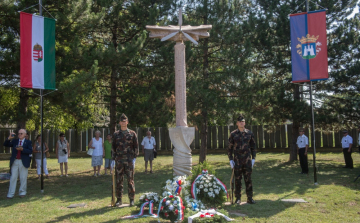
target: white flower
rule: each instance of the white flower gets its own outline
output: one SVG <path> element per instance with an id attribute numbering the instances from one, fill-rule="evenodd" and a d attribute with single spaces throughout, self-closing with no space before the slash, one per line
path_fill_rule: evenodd
<path id="1" fill-rule="evenodd" d="M 197 190 L 197 194 L 200 194 L 200 190 Z"/>
<path id="2" fill-rule="evenodd" d="M 166 182 L 166 184 L 171 184 L 172 182 L 172 181 L 168 179 Z"/>
<path id="3" fill-rule="evenodd" d="M 172 206 L 171 204 L 169 207 L 169 210 L 173 210 L 174 208 L 173 204 Z"/>
<path id="4" fill-rule="evenodd" d="M 205 180 L 206 184 L 207 183 L 211 182 L 209 180 Z"/>
<path id="5" fill-rule="evenodd" d="M 166 203 L 167 206 L 170 205 L 170 200 L 167 200 Z"/>
<path id="6" fill-rule="evenodd" d="M 199 186 L 200 190 L 201 189 L 205 187 L 202 185 Z"/>
<path id="7" fill-rule="evenodd" d="M 205 187 L 204 192 L 208 192 L 208 189 L 206 188 Z"/>
<path id="8" fill-rule="evenodd" d="M 211 182 L 207 185 L 212 186 L 212 183 Z"/>
<path id="9" fill-rule="evenodd" d="M 190 208 L 192 208 L 192 204 L 191 206 L 190 202 L 187 206 Z"/>
<path id="10" fill-rule="evenodd" d="M 208 187 L 208 184 L 205 184 L 204 187 Z"/>
<path id="11" fill-rule="evenodd" d="M 195 211 L 199 211 L 198 207 L 197 209 L 196 207 Z"/>
<path id="12" fill-rule="evenodd" d="M 214 190 L 215 194 L 219 194 L 219 190 L 217 189 Z"/>
<path id="13" fill-rule="evenodd" d="M 173 203 L 173 204 L 177 204 L 177 203 L 176 199 Z"/>
<path id="14" fill-rule="evenodd" d="M 213 191 L 213 188 L 209 188 L 210 191 Z"/>

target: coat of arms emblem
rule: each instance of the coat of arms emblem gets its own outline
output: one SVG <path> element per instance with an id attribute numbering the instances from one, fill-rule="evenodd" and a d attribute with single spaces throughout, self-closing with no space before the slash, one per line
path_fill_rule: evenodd
<path id="1" fill-rule="evenodd" d="M 33 58 L 35 61 L 40 62 L 43 60 L 43 51 L 42 46 L 37 43 L 36 43 L 33 48 Z"/>
<path id="2" fill-rule="evenodd" d="M 323 45 L 319 42 L 316 42 L 319 37 L 320 36 L 310 36 L 310 34 L 307 34 L 306 37 L 298 38 L 297 38 L 300 43 L 301 41 L 301 44 L 299 44 L 295 47 L 298 48 L 297 53 L 304 59 L 311 59 L 316 57 L 317 53 L 319 53 L 321 50 L 320 46 Z"/>

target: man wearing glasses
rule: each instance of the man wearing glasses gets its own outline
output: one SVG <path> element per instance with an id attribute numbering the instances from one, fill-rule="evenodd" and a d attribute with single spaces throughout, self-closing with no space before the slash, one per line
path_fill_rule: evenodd
<path id="1" fill-rule="evenodd" d="M 348 135 L 348 131 L 347 130 L 343 130 L 343 137 L 341 141 L 343 153 L 344 154 L 345 164 L 346 164 L 344 168 L 348 168 L 353 169 L 353 160 L 351 156 L 352 150 L 353 141 L 352 137 Z"/>
<path id="2" fill-rule="evenodd" d="M 151 136 L 151 131 L 147 131 L 147 136 L 143 139 L 141 144 L 142 146 L 145 163 L 145 173 L 147 173 L 148 161 L 150 161 L 150 173 L 153 173 L 152 168 L 152 162 L 154 158 L 154 154 L 156 143 L 155 138 Z"/>
<path id="3" fill-rule="evenodd" d="M 308 174 L 308 162 L 307 155 L 308 147 L 309 143 L 308 138 L 304 133 L 304 129 L 303 128 L 299 128 L 299 132 L 300 136 L 298 136 L 296 144 L 297 144 L 297 150 L 299 155 L 300 163 L 302 171 L 301 174 Z"/>
<path id="4" fill-rule="evenodd" d="M 21 128 L 18 132 L 18 138 L 14 140 L 15 134 L 11 131 L 10 135 L 3 145 L 7 147 L 12 147 L 12 154 L 10 160 L 11 175 L 10 182 L 9 190 L 7 196 L 8 199 L 12 199 L 15 193 L 18 175 L 20 179 L 19 197 L 21 198 L 25 197 L 27 190 L 27 183 L 28 169 L 30 165 L 31 156 L 32 152 L 32 145 L 31 141 L 25 138 L 26 134 L 26 130 Z"/>

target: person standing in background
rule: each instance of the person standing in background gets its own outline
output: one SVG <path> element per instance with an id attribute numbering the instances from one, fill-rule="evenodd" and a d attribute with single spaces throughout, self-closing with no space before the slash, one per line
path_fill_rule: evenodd
<path id="1" fill-rule="evenodd" d="M 61 138 L 57 141 L 56 148 L 56 153 L 58 161 L 58 162 L 60 165 L 61 174 L 60 177 L 64 176 L 63 175 L 63 164 L 65 167 L 65 176 L 68 177 L 68 173 L 67 175 L 68 169 L 68 159 L 70 156 L 70 148 L 69 144 L 65 138 L 65 134 L 64 133 L 60 133 L 59 137 Z"/>
<path id="2" fill-rule="evenodd" d="M 351 156 L 352 150 L 353 141 L 352 137 L 348 135 L 348 131 L 347 130 L 343 130 L 343 137 L 341 141 L 343 153 L 344 155 L 345 163 L 346 165 L 342 168 L 348 168 L 353 169 L 353 160 Z"/>
<path id="3" fill-rule="evenodd" d="M 111 134 L 108 134 L 106 139 L 104 143 L 105 155 L 105 175 L 107 175 L 107 169 L 110 169 L 110 175 L 112 174 L 113 168 L 112 163 L 111 165 L 112 159 L 112 138 Z"/>
<path id="4" fill-rule="evenodd" d="M 41 149 L 41 135 L 36 136 L 36 140 L 33 147 L 33 152 L 35 159 L 37 167 L 37 169 L 38 179 L 40 179 L 41 171 L 41 156 L 42 158 Z M 48 177 L 49 179 L 49 175 L 48 171 L 47 166 L 46 152 L 50 150 L 49 149 L 46 143 L 47 142 L 43 142 L 43 162 L 44 166 L 43 168 L 47 179 Z"/>
<path id="5" fill-rule="evenodd" d="M 299 128 L 299 133 L 300 135 L 297 139 L 297 143 L 296 141 L 297 147 L 297 151 L 298 151 L 301 168 L 302 169 L 301 174 L 308 174 L 308 162 L 307 155 L 308 147 L 309 143 L 308 138 L 304 133 L 304 129 L 303 128 Z"/>
<path id="6" fill-rule="evenodd" d="M 147 173 L 148 161 L 150 161 L 150 173 L 153 173 L 152 168 L 152 162 L 154 159 L 154 154 L 156 143 L 155 138 L 151 136 L 151 131 L 147 131 L 147 136 L 143 138 L 141 145 L 142 145 L 143 152 L 145 163 L 145 173 Z"/>
<path id="7" fill-rule="evenodd" d="M 95 136 L 89 143 L 88 147 L 95 149 L 93 150 L 92 159 L 92 166 L 94 169 L 94 175 L 96 178 L 96 176 L 100 176 L 100 172 L 101 166 L 103 163 L 103 157 L 105 157 L 104 144 L 101 137 L 100 138 L 101 133 L 98 129 L 96 132 L 95 130 Z M 97 175 L 96 174 L 96 169 L 97 171 Z"/>

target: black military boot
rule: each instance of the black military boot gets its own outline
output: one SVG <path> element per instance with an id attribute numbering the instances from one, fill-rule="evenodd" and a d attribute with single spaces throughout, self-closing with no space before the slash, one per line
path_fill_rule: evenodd
<path id="1" fill-rule="evenodd" d="M 132 199 L 130 199 L 130 206 L 134 206 L 134 200 Z"/>
<path id="2" fill-rule="evenodd" d="M 240 204 L 241 202 L 240 196 L 239 198 L 236 198 L 235 203 L 236 204 Z"/>
<path id="3" fill-rule="evenodd" d="M 122 201 L 121 198 L 117 198 L 116 204 L 114 205 L 118 206 L 122 205 Z"/>
<path id="4" fill-rule="evenodd" d="M 253 197 L 248 197 L 247 202 L 247 203 L 251 204 L 255 204 L 256 202 L 251 198 Z"/>

